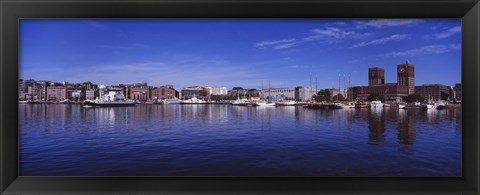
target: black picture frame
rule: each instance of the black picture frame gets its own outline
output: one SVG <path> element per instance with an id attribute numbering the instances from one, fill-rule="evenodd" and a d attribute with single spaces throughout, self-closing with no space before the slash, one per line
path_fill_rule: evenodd
<path id="1" fill-rule="evenodd" d="M 101 1 L 89 0 L 0 0 L 0 63 L 0 192 L 7 194 L 53 194 L 140 193 L 188 194 L 192 193 L 215 194 L 296 194 L 304 193 L 325 194 L 480 194 L 480 157 L 479 153 L 480 143 L 479 125 L 480 53 L 480 4 L 478 0 L 304 0 L 297 1 L 291 0 L 245 0 L 241 1 L 229 0 L 105 0 Z M 462 131 L 462 177 L 302 177 L 298 178 L 252 177 L 18 177 L 18 100 L 18 23 L 20 18 L 174 18 L 462 18 L 462 82 L 463 86 Z"/>

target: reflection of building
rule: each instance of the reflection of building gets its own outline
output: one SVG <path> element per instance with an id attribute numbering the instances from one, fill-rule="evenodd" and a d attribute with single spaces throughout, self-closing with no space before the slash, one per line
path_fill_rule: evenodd
<path id="1" fill-rule="evenodd" d="M 450 96 L 451 92 L 451 88 L 448 86 L 443 85 L 439 84 L 434 84 L 430 85 L 427 85 L 415 86 L 415 93 L 425 98 L 426 99 L 438 100 L 441 99 L 447 99 L 444 97 Z"/>
<path id="2" fill-rule="evenodd" d="M 457 85 L 456 83 L 453 89 L 454 93 L 454 98 L 456 102 L 461 102 L 462 98 L 462 85 L 461 83 L 457 83 Z"/>
<path id="3" fill-rule="evenodd" d="M 309 87 L 302 87 L 300 86 L 295 88 L 295 95 L 294 97 L 296 101 L 308 101 L 312 100 L 312 96 L 316 94 L 318 92 L 314 89 Z"/>
<path id="4" fill-rule="evenodd" d="M 47 100 L 50 101 L 59 101 L 64 100 L 68 97 L 66 97 L 67 93 L 67 88 L 64 86 L 48 86 L 47 89 Z"/>
<path id="5" fill-rule="evenodd" d="M 384 134 L 386 129 L 385 122 L 385 114 L 382 109 L 371 109 L 369 113 L 368 122 L 369 122 L 368 126 L 369 130 L 369 141 L 372 142 L 385 142 L 385 136 Z"/>
<path id="6" fill-rule="evenodd" d="M 416 114 L 414 110 L 402 110 L 402 112 L 399 112 L 398 118 L 397 120 L 398 124 L 398 128 L 397 139 L 398 143 L 406 145 L 410 145 L 414 143 L 415 141 L 416 133 L 415 124 L 415 120 Z"/>

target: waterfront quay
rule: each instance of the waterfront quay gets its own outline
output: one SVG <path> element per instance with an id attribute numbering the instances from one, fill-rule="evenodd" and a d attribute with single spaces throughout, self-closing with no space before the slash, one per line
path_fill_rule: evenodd
<path id="1" fill-rule="evenodd" d="M 309 86 L 300 86 L 293 88 L 269 88 L 263 89 L 263 81 L 261 89 L 252 88 L 234 87 L 229 91 L 227 87 L 209 86 L 195 86 L 185 87 L 180 90 L 176 90 L 173 85 L 150 86 L 146 83 L 121 84 L 108 86 L 96 84 L 89 81 L 81 83 L 57 82 L 42 80 L 26 80 L 20 79 L 18 86 L 19 103 L 29 103 L 33 104 L 46 103 L 103 105 L 165 104 L 230 104 L 244 106 L 288 106 L 301 105 L 310 108 L 330 109 L 374 106 L 406 108 L 437 108 L 460 107 L 462 96 L 462 86 L 460 82 L 452 86 L 437 84 L 429 84 L 415 85 L 415 66 L 407 60 L 405 63 L 396 65 L 397 83 L 385 83 L 385 68 L 374 67 L 368 68 L 368 86 L 352 86 L 350 80 L 343 76 L 343 89 L 340 75 L 339 79 L 338 88 L 333 88 L 316 89 L 311 81 Z"/>

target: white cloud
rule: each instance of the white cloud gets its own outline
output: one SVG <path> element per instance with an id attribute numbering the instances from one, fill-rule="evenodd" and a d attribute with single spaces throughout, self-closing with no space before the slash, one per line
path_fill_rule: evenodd
<path id="1" fill-rule="evenodd" d="M 363 21 L 356 21 L 357 25 L 357 28 L 362 29 L 370 27 L 379 28 L 391 27 L 402 26 L 410 25 L 422 22 L 424 20 L 418 19 L 373 19 L 375 20 Z"/>
<path id="2" fill-rule="evenodd" d="M 406 50 L 408 51 L 392 52 L 388 53 L 379 55 L 379 56 L 386 57 L 398 57 L 411 56 L 415 56 L 433 54 L 438 54 L 445 53 L 449 52 L 453 50 L 460 49 L 460 44 L 450 44 L 448 45 L 432 45 L 424 46 L 416 49 Z"/>
<path id="3" fill-rule="evenodd" d="M 457 33 L 460 33 L 461 31 L 461 27 L 459 26 L 455 26 L 457 27 L 453 27 L 437 34 L 435 34 L 435 38 L 440 39 L 448 38 L 449 37 Z"/>
<path id="4" fill-rule="evenodd" d="M 295 43 L 290 43 L 277 45 L 272 48 L 276 49 L 286 49 L 294 46 L 298 44 L 294 42 Z"/>
<path id="5" fill-rule="evenodd" d="M 333 27 L 325 27 L 327 28 L 319 29 L 315 29 L 311 30 L 311 35 L 304 38 L 305 41 L 310 41 L 321 40 L 329 42 L 337 42 L 349 39 L 358 39 L 367 37 L 371 35 L 371 33 L 363 33 L 352 31 L 343 30 L 339 28 Z"/>
<path id="6" fill-rule="evenodd" d="M 384 44 L 388 42 L 395 41 L 399 41 L 405 39 L 409 37 L 409 35 L 403 34 L 395 34 L 388 37 L 385 37 L 378 39 L 366 42 L 365 41 L 351 46 L 351 48 L 355 48 L 368 46 L 373 45 L 379 45 Z"/>
<path id="7" fill-rule="evenodd" d="M 293 39 L 284 39 L 282 40 L 264 41 L 256 43 L 255 44 L 256 47 L 263 47 L 261 48 L 268 47 L 273 47 L 277 49 L 281 49 L 282 45 L 284 45 L 295 44 L 293 43 L 297 40 Z M 285 46 L 283 47 L 287 48 L 290 46 Z M 279 47 L 281 48 L 276 48 Z"/>

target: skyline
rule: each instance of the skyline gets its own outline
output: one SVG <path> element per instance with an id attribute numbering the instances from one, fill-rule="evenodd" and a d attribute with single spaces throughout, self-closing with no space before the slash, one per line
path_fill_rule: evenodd
<path id="1" fill-rule="evenodd" d="M 93 20 L 71 19 L 53 19 L 37 20 L 21 19 L 20 24 L 20 78 L 27 79 L 78 82 L 90 81 L 94 83 L 106 85 L 125 83 L 145 82 L 153 86 L 171 84 L 178 88 L 196 85 L 224 86 L 230 89 L 235 86 L 241 86 L 245 88 L 261 88 L 262 79 L 266 89 L 270 80 L 271 88 L 305 86 L 310 85 L 310 75 L 313 81 L 318 80 L 318 88 L 338 87 L 339 73 L 341 77 L 341 87 L 343 87 L 343 75 L 350 76 L 352 86 L 366 86 L 368 82 L 368 67 L 380 67 L 385 69 L 385 83 L 393 83 L 397 81 L 396 66 L 408 60 L 415 65 L 415 85 L 430 84 L 443 84 L 452 86 L 461 82 L 460 42 L 461 38 L 461 19 L 376 19 L 372 20 L 330 19 L 125 19 L 99 19 Z"/>

